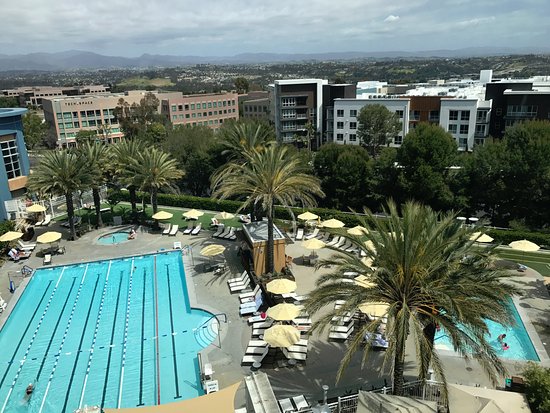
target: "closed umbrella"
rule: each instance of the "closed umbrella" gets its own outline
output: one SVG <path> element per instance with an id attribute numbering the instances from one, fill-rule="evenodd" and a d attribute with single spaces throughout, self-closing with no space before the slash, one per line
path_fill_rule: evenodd
<path id="1" fill-rule="evenodd" d="M 359 311 L 372 317 L 373 318 L 382 317 L 386 316 L 389 305 L 382 303 L 372 303 L 364 303 L 358 306 Z"/>
<path id="2" fill-rule="evenodd" d="M 296 282 L 288 279 L 280 278 L 281 279 L 276 279 L 269 282 L 266 286 L 266 290 L 274 294 L 285 294 L 290 293 L 295 291 L 297 287 Z"/>
<path id="3" fill-rule="evenodd" d="M 368 234 L 368 230 L 362 226 L 356 226 L 347 230 L 347 233 L 351 235 L 362 236 L 366 234 Z"/>
<path id="4" fill-rule="evenodd" d="M 26 211 L 32 213 L 36 213 L 45 212 L 46 210 L 47 209 L 43 206 L 39 204 L 34 204 L 26 208 Z"/>
<path id="5" fill-rule="evenodd" d="M 308 211 L 305 212 L 297 216 L 298 219 L 306 221 L 318 219 L 319 217 L 319 216 L 315 214 Z"/>
<path id="6" fill-rule="evenodd" d="M 286 303 L 282 303 L 270 308 L 266 311 L 267 316 L 275 320 L 282 321 L 289 321 L 294 319 L 298 317 L 302 310 L 302 308 L 297 306 L 293 304 Z"/>
<path id="7" fill-rule="evenodd" d="M 217 244 L 213 244 L 205 247 L 201 249 L 200 254 L 203 256 L 212 257 L 221 254 L 225 251 L 226 248 L 222 245 Z"/>
<path id="8" fill-rule="evenodd" d="M 1 236 L 0 236 L 0 242 L 8 242 L 13 241 L 19 239 L 23 236 L 23 232 L 9 231 Z"/>
<path id="9" fill-rule="evenodd" d="M 532 242 L 525 239 L 523 240 L 515 241 L 510 243 L 509 246 L 513 249 L 525 252 L 534 252 L 539 250 L 540 246 Z"/>
<path id="10" fill-rule="evenodd" d="M 289 325 L 276 325 L 272 327 L 265 330 L 263 340 L 271 346 L 276 347 L 288 347 L 293 345 L 300 341 L 300 331 L 294 327 Z"/>
<path id="11" fill-rule="evenodd" d="M 470 240 L 473 241 L 480 243 L 489 243 L 493 241 L 494 239 L 488 235 L 487 234 L 483 234 L 480 232 L 475 232 L 470 236 Z"/>
<path id="12" fill-rule="evenodd" d="M 333 228 L 333 229 L 337 228 L 341 228 L 345 226 L 345 225 L 342 221 L 335 219 L 328 219 L 330 220 L 323 221 L 321 224 L 322 227 L 327 228 Z"/>
<path id="13" fill-rule="evenodd" d="M 225 220 L 234 218 L 234 214 L 232 214 L 224 211 L 215 215 L 215 218 L 219 220 Z"/>
<path id="14" fill-rule="evenodd" d="M 173 214 L 169 212 L 165 211 L 159 211 L 151 217 L 155 220 L 164 220 L 171 219 L 173 216 Z"/>
<path id="15" fill-rule="evenodd" d="M 204 212 L 196 210 L 197 209 L 192 209 L 182 214 L 185 218 L 190 219 L 197 219 L 205 214 L 204 213 Z"/>

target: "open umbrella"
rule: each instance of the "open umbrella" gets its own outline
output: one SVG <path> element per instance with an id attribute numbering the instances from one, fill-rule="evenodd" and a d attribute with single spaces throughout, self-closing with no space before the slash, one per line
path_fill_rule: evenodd
<path id="1" fill-rule="evenodd" d="M 225 251 L 226 248 L 222 245 L 216 244 L 211 244 L 201 249 L 200 254 L 203 256 L 212 257 L 221 254 Z"/>
<path id="2" fill-rule="evenodd" d="M 345 226 L 345 225 L 342 221 L 335 219 L 328 219 L 330 220 L 323 221 L 321 224 L 322 227 L 327 228 L 341 228 Z"/>
<path id="3" fill-rule="evenodd" d="M 493 241 L 494 239 L 488 235 L 487 234 L 483 234 L 480 232 L 476 232 L 472 234 L 469 239 L 472 241 L 474 241 L 480 243 L 489 243 Z"/>
<path id="4" fill-rule="evenodd" d="M 367 277 L 363 275 L 360 275 L 354 278 L 355 282 L 355 284 L 361 286 L 365 288 L 369 288 L 374 286 L 375 284 Z"/>
<path id="5" fill-rule="evenodd" d="M 374 253 L 376 253 L 376 248 L 374 244 L 371 240 L 368 240 L 364 242 L 364 244 L 368 250 L 369 250 Z"/>
<path id="6" fill-rule="evenodd" d="M 302 308 L 297 306 L 293 304 L 286 303 L 282 303 L 270 308 L 266 311 L 267 316 L 275 320 L 282 321 L 289 321 L 294 319 L 298 317 L 302 310 Z"/>
<path id="7" fill-rule="evenodd" d="M 205 214 L 204 213 L 204 212 L 196 210 L 197 209 L 192 209 L 182 214 L 185 218 L 190 219 L 197 219 Z"/>
<path id="8" fill-rule="evenodd" d="M 19 239 L 23 236 L 23 233 L 14 231 L 9 231 L 0 236 L 0 242 L 8 242 L 13 241 Z"/>
<path id="9" fill-rule="evenodd" d="M 389 307 L 387 304 L 381 303 L 368 303 L 364 303 L 358 306 L 358 310 L 374 318 L 386 316 L 387 311 Z"/>
<path id="10" fill-rule="evenodd" d="M 169 212 L 165 211 L 159 211 L 151 217 L 155 220 L 165 220 L 169 219 L 173 217 L 173 214 Z"/>
<path id="11" fill-rule="evenodd" d="M 45 212 L 46 210 L 47 209 L 43 206 L 39 204 L 34 204 L 26 208 L 26 211 L 32 213 L 36 213 Z"/>
<path id="12" fill-rule="evenodd" d="M 50 249 L 52 248 L 52 244 L 55 242 L 60 240 L 62 236 L 62 234 L 58 232 L 54 231 L 49 231 L 37 237 L 37 242 L 39 243 L 46 244 L 50 244 Z"/>
<path id="13" fill-rule="evenodd" d="M 368 234 L 368 230 L 362 226 L 356 226 L 347 230 L 347 233 L 351 235 L 362 236 Z"/>
<path id="14" fill-rule="evenodd" d="M 515 241 L 510 243 L 509 246 L 513 249 L 525 252 L 534 252 L 539 250 L 541 248 L 538 245 L 525 239 L 523 240 Z"/>
<path id="15" fill-rule="evenodd" d="M 295 291 L 297 287 L 296 282 L 288 279 L 281 278 L 275 279 L 266 284 L 266 290 L 274 294 L 283 294 L 290 293 Z"/>
<path id="16" fill-rule="evenodd" d="M 305 212 L 297 216 L 298 219 L 306 221 L 318 219 L 319 217 L 319 216 L 308 211 Z"/>
<path id="17" fill-rule="evenodd" d="M 215 218 L 219 220 L 225 220 L 234 218 L 234 214 L 228 213 L 224 211 L 221 212 L 215 215 Z"/>
<path id="18" fill-rule="evenodd" d="M 313 251 L 313 255 L 315 255 L 315 250 L 323 248 L 327 245 L 322 241 L 316 238 L 312 238 L 308 240 L 303 242 L 302 245 L 305 248 Z"/>
<path id="19" fill-rule="evenodd" d="M 276 325 L 272 327 L 265 330 L 263 340 L 271 346 L 276 347 L 288 347 L 293 345 L 300 341 L 300 331 L 294 327 L 289 325 Z"/>

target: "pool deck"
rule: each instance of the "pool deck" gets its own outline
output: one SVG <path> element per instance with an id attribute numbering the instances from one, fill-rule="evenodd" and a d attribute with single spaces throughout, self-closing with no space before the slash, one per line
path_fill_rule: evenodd
<path id="1" fill-rule="evenodd" d="M 116 231 L 115 227 L 107 227 L 90 232 L 73 242 L 61 240 L 61 245 L 66 247 L 66 254 L 52 256 L 52 265 L 60 265 L 143 254 L 172 249 L 174 241 L 180 241 L 184 247 L 188 244 L 191 252 L 183 254 L 191 306 L 207 310 L 215 314 L 227 314 L 227 322 L 220 325 L 220 339 L 201 352 L 203 363 L 210 362 L 214 371 L 213 378 L 218 380 L 220 388 L 231 385 L 250 373 L 250 367 L 239 364 L 251 335 L 251 329 L 244 318 L 239 316 L 238 295 L 231 295 L 227 287 L 226 279 L 240 275 L 242 270 L 237 252 L 239 244 L 234 241 L 224 241 L 211 238 L 212 231 L 204 230 L 197 236 L 184 235 L 180 232 L 175 236 L 163 236 L 140 227 L 134 240 L 110 246 L 98 245 L 94 242 L 99 236 Z M 384 385 L 384 380 L 390 383 L 389 371 L 382 368 L 384 352 L 373 352 L 362 369 L 359 353 L 352 361 L 339 383 L 335 384 L 335 375 L 345 350 L 345 345 L 327 340 L 327 331 L 321 333 L 317 332 L 310 336 L 307 364 L 295 367 L 280 367 L 263 369 L 269 376 L 277 398 L 303 394 L 311 401 L 322 399 L 322 384 L 329 384 L 329 397 L 354 392 L 360 387 L 366 390 Z M 529 269 L 513 278 L 526 293 L 517 300 L 518 312 L 531 322 L 525 324 L 530 334 L 541 338 L 532 340 L 543 355 L 540 363 L 550 368 L 550 361 L 547 355 L 550 350 L 549 295 L 541 275 Z M 16 263 L 6 261 L 0 274 L 0 294 L 8 303 L 8 307 L 0 316 L 0 327 L 4 322 L 29 279 L 21 277 L 20 270 L 24 264 L 36 269 L 42 267 L 42 258 L 37 255 L 41 248 L 40 243 L 29 259 Z M 447 380 L 452 383 L 493 387 L 476 362 L 467 362 L 453 355 L 442 355 L 442 360 L 447 372 Z M 310 253 L 297 243 L 289 243 L 287 247 L 287 254 L 294 257 L 293 271 L 298 285 L 297 294 L 305 294 L 312 290 L 318 277 L 327 269 L 316 271 L 311 267 L 302 265 L 300 256 Z M 211 272 L 205 272 L 205 265 L 211 260 L 199 255 L 200 248 L 212 243 L 223 244 L 227 248 L 223 255 L 230 270 L 222 276 L 216 276 Z M 408 379 L 416 380 L 413 343 L 408 343 L 406 373 Z M 511 374 L 518 374 L 522 369 L 522 362 L 504 362 Z M 37 236 L 48 230 L 58 230 L 67 236 L 67 231 L 56 224 L 46 229 L 37 229 Z M 18 287 L 14 295 L 8 292 L 8 276 L 12 277 Z M 244 406 L 244 391 L 239 391 L 234 407 Z M 332 254 L 327 250 L 321 250 L 317 252 L 321 258 Z"/>

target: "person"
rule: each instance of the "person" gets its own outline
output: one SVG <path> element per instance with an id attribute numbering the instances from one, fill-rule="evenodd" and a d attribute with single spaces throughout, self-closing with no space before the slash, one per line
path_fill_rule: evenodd
<path id="1" fill-rule="evenodd" d="M 506 335 L 507 334 L 503 333 L 499 335 L 497 339 L 498 341 L 498 342 L 502 344 L 504 339 L 505 337 L 506 339 Z"/>
<path id="2" fill-rule="evenodd" d="M 508 350 L 510 348 L 507 343 L 504 342 L 502 345 L 502 350 Z"/>
<path id="3" fill-rule="evenodd" d="M 130 240 L 135 239 L 136 235 L 136 231 L 132 228 L 128 236 L 129 241 Z"/>
<path id="4" fill-rule="evenodd" d="M 9 251 L 8 255 L 15 261 L 19 260 L 20 258 L 20 253 L 18 249 L 14 248 L 13 248 Z"/>
<path id="5" fill-rule="evenodd" d="M 25 392 L 27 396 L 29 396 L 33 393 L 34 389 L 34 387 L 33 383 L 29 383 L 29 384 L 26 389 Z"/>

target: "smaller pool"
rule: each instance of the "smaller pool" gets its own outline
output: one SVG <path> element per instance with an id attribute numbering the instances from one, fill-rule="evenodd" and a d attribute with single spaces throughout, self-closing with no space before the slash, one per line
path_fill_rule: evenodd
<path id="1" fill-rule="evenodd" d="M 98 238 L 97 243 L 101 245 L 109 245 L 118 244 L 123 242 L 127 242 L 130 231 L 131 230 L 125 230 L 102 235 L 102 236 Z"/>

